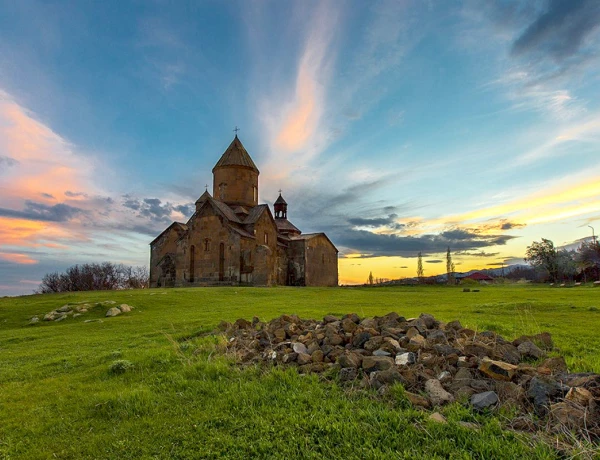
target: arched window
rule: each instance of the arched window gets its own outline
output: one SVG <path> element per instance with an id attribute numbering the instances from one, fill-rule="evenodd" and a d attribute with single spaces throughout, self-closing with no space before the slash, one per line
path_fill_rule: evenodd
<path id="1" fill-rule="evenodd" d="M 264 235 L 264 244 L 268 244 L 268 234 L 265 230 Z"/>
<path id="2" fill-rule="evenodd" d="M 257 187 L 255 186 L 253 186 L 253 199 L 256 204 L 258 200 L 258 194 Z"/>
<path id="3" fill-rule="evenodd" d="M 195 273 L 194 274 L 195 258 L 195 247 L 193 244 L 190 248 L 189 270 L 189 281 L 192 282 L 194 281 Z"/>
<path id="4" fill-rule="evenodd" d="M 206 252 L 210 251 L 210 241 L 207 237 L 204 241 L 204 249 Z"/>

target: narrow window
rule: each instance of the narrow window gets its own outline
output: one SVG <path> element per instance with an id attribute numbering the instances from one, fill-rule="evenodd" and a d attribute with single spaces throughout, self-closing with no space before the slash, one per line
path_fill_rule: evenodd
<path id="1" fill-rule="evenodd" d="M 195 252 L 195 247 L 193 244 L 190 248 L 189 272 L 189 278 L 190 282 L 194 282 L 194 278 Z"/>
<path id="2" fill-rule="evenodd" d="M 255 203 L 258 201 L 258 197 L 257 188 L 256 186 L 253 186 L 253 199 Z"/>
<path id="3" fill-rule="evenodd" d="M 268 234 L 266 231 L 264 234 L 264 243 L 267 244 L 268 244 Z"/>
<path id="4" fill-rule="evenodd" d="M 204 240 L 204 250 L 208 252 L 210 249 L 210 241 L 208 238 Z"/>

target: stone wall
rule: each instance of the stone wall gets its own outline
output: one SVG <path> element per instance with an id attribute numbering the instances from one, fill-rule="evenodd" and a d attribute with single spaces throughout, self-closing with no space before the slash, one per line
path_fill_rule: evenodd
<path id="1" fill-rule="evenodd" d="M 318 235 L 306 240 L 306 253 L 305 286 L 338 286 L 338 269 L 337 252 L 328 239 L 323 235 Z"/>
<path id="2" fill-rule="evenodd" d="M 214 171 L 213 187 L 213 197 L 231 206 L 238 205 L 253 207 L 258 204 L 258 173 L 253 170 L 237 166 L 235 167 L 223 167 L 219 168 Z M 256 189 L 256 197 L 255 194 L 254 189 Z"/>
<path id="3" fill-rule="evenodd" d="M 159 283 L 159 279 L 162 274 L 158 263 L 166 254 L 171 253 L 175 254 L 177 250 L 176 240 L 180 237 L 180 233 L 173 227 L 171 227 L 153 243 L 151 247 L 150 264 L 150 287 L 157 287 Z"/>

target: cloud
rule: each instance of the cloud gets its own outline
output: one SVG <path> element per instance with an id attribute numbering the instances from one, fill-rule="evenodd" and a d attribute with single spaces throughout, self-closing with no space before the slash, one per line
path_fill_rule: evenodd
<path id="1" fill-rule="evenodd" d="M 543 57 L 547 55 L 558 61 L 562 61 L 576 54 L 581 48 L 586 39 L 600 26 L 600 3 L 595 0 L 549 0 L 546 8 L 525 30 L 513 43 L 511 51 L 513 55 L 520 56 L 526 54 L 540 55 Z"/>
<path id="2" fill-rule="evenodd" d="M 11 210 L 13 209 L 0 208 L 0 216 L 52 222 L 66 222 L 81 214 L 85 214 L 85 210 L 64 204 L 58 204 L 50 206 L 44 204 L 26 200 L 25 203 L 25 209 L 21 211 Z"/>
<path id="3" fill-rule="evenodd" d="M 357 217 L 348 219 L 348 223 L 355 226 L 360 227 L 371 227 L 373 228 L 385 226 L 391 226 L 395 225 L 395 219 L 399 216 L 396 214 L 391 214 L 387 217 L 379 218 L 365 218 Z"/>
<path id="4" fill-rule="evenodd" d="M 0 260 L 14 264 L 25 265 L 29 265 L 36 264 L 39 262 L 26 254 L 14 253 L 10 253 L 0 252 Z"/>
<path id="5" fill-rule="evenodd" d="M 485 257 L 483 258 L 491 257 L 495 257 L 500 254 L 497 252 L 474 251 L 472 251 L 464 250 L 462 251 L 457 251 L 453 253 L 453 255 L 458 256 L 479 257 Z"/>
<path id="6" fill-rule="evenodd" d="M 444 262 L 443 260 L 439 259 L 433 259 L 431 260 L 425 260 L 426 263 L 436 264 Z"/>
<path id="7" fill-rule="evenodd" d="M 7 169 L 18 164 L 19 163 L 16 159 L 6 156 L 0 156 L 0 171 L 3 169 Z"/>
<path id="8" fill-rule="evenodd" d="M 423 255 L 444 253 L 450 247 L 456 250 L 465 250 L 503 245 L 517 237 L 509 235 L 484 235 L 466 231 L 450 231 L 439 234 L 414 236 L 400 236 L 393 234 L 377 234 L 363 230 L 346 230 L 340 232 L 338 228 L 333 239 L 338 244 L 349 249 L 353 252 L 371 257 L 380 256 L 390 256 L 417 257 L 418 252 L 422 251 Z"/>
<path id="9" fill-rule="evenodd" d="M 64 195 L 70 198 L 85 197 L 86 199 L 89 195 L 83 192 L 73 192 L 68 190 L 64 192 Z"/>

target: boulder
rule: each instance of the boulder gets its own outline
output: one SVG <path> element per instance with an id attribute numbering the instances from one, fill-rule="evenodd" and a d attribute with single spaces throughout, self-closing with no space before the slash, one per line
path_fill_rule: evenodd
<path id="1" fill-rule="evenodd" d="M 337 363 L 343 368 L 356 368 L 360 367 L 363 360 L 362 356 L 357 353 L 349 352 L 339 356 L 337 359 Z"/>
<path id="2" fill-rule="evenodd" d="M 116 307 L 112 307 L 106 312 L 105 317 L 113 317 L 121 314 L 121 310 L 120 309 Z"/>
<path id="3" fill-rule="evenodd" d="M 527 358 L 539 359 L 545 357 L 545 352 L 543 351 L 531 341 L 525 341 L 520 344 L 517 348 L 522 357 Z"/>
<path id="4" fill-rule="evenodd" d="M 550 378 L 533 377 L 529 383 L 529 387 L 527 391 L 527 397 L 533 402 L 535 412 L 541 416 L 546 414 L 550 405 L 551 400 L 564 395 L 568 390 L 569 388 L 562 384 Z"/>
<path id="5" fill-rule="evenodd" d="M 132 307 L 127 304 L 122 304 L 117 308 L 123 313 L 131 312 L 132 308 Z"/>
<path id="6" fill-rule="evenodd" d="M 407 353 L 398 354 L 395 359 L 395 364 L 399 366 L 403 366 L 410 365 L 416 363 L 416 357 L 415 353 L 409 352 L 405 352 Z"/>

